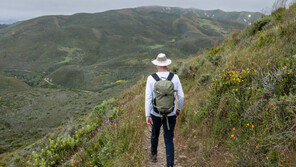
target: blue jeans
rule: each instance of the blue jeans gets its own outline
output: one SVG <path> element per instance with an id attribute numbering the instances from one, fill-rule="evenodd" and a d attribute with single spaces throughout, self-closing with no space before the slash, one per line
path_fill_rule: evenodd
<path id="1" fill-rule="evenodd" d="M 169 166 L 173 166 L 174 164 L 174 145 L 173 141 L 175 124 L 176 124 L 176 116 L 172 116 L 168 117 L 169 125 L 169 129 L 171 130 L 168 130 L 166 117 L 162 117 L 164 118 L 157 117 L 151 114 L 151 117 L 153 122 L 151 138 L 151 154 L 153 155 L 157 154 L 158 141 L 161 127 L 163 124 L 164 140 L 166 148 L 166 153 L 167 165 Z"/>

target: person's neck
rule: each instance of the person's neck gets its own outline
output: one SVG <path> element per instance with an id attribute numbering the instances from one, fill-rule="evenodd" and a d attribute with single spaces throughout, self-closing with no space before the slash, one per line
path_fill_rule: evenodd
<path id="1" fill-rule="evenodd" d="M 166 70 L 158 70 L 158 72 L 169 72 Z"/>
<path id="2" fill-rule="evenodd" d="M 167 68 L 165 67 L 157 67 L 157 71 L 160 72 L 167 72 Z"/>

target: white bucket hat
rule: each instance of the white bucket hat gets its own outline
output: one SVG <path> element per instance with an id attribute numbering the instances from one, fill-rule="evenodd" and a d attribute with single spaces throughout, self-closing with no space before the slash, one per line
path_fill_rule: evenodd
<path id="1" fill-rule="evenodd" d="M 159 53 L 156 59 L 152 61 L 153 64 L 157 66 L 167 66 L 171 64 L 171 60 L 169 59 L 167 59 L 166 55 L 164 53 L 160 53 L 160 55 Z"/>

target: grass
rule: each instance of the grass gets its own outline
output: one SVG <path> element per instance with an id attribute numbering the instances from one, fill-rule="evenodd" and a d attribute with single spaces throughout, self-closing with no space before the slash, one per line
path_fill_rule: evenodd
<path id="1" fill-rule="evenodd" d="M 142 98 L 144 94 L 141 88 L 144 86 L 145 82 L 141 82 L 130 89 L 126 90 L 118 99 L 110 99 L 105 101 L 99 105 L 95 106 L 92 113 L 81 119 L 79 124 L 71 128 L 60 128 L 54 133 L 47 136 L 32 146 L 26 148 L 27 151 L 15 152 L 4 159 L 5 163 L 1 164 L 5 166 L 6 163 L 21 166 L 54 166 L 58 165 L 71 166 L 103 166 L 118 165 L 129 166 L 133 163 L 133 166 L 142 166 L 145 164 L 144 147 L 139 147 L 144 141 L 143 137 L 138 138 L 144 133 L 144 118 L 140 114 L 144 112 L 143 108 L 144 99 Z"/>
<path id="2" fill-rule="evenodd" d="M 211 41 L 217 40 L 215 36 L 206 36 L 207 40 L 201 38 L 198 30 L 194 28 L 195 38 L 200 41 L 192 42 L 187 37 L 188 30 L 179 27 L 172 23 L 178 20 L 182 22 L 179 17 L 182 13 L 173 14 L 160 12 L 151 8 L 128 9 L 131 15 L 121 14 L 119 10 L 93 14 L 79 14 L 71 16 L 45 16 L 21 22 L 0 30 L 0 50 L 8 56 L 0 57 L 1 75 L 10 77 L 0 77 L 0 92 L 6 92 L 0 95 L 0 110 L 5 112 L 1 117 L 0 129 L 2 130 L 1 136 L 2 138 L 0 152 L 5 153 L 27 146 L 50 133 L 60 126 L 66 126 L 74 123 L 80 117 L 91 112 L 91 108 L 99 101 L 114 96 L 126 87 L 135 83 L 141 75 L 148 73 L 153 69 L 151 62 L 159 52 L 166 52 L 173 60 L 186 57 L 197 49 L 212 46 Z M 191 28 L 195 26 L 190 14 L 185 22 Z M 235 22 L 231 27 L 245 27 L 241 23 Z M 109 22 L 110 18 L 119 25 L 116 26 Z M 147 23 L 152 27 L 147 29 Z M 222 24 L 223 20 L 216 20 Z M 176 11 L 184 11 L 182 8 Z M 202 31 L 208 32 L 207 28 Z M 140 14 L 147 12 L 151 14 Z M 209 24 L 214 21 L 210 19 Z"/>
<path id="3" fill-rule="evenodd" d="M 295 93 L 296 88 L 295 67 L 295 51 L 292 42 L 296 40 L 292 32 L 295 30 L 293 13 L 296 9 L 294 4 L 289 10 L 282 11 L 285 19 L 281 20 L 276 19 L 274 15 L 269 16 L 271 21 L 254 34 L 254 30 L 263 24 L 255 24 L 249 27 L 239 34 L 235 34 L 216 48 L 211 49 L 196 56 L 185 60 L 181 67 L 176 66 L 171 70 L 178 71 L 185 92 L 185 104 L 177 124 L 177 141 L 181 143 L 187 157 L 185 164 L 189 166 L 213 166 L 218 164 L 224 166 L 293 166 L 295 161 L 295 133 L 293 129 L 295 122 Z M 133 136 L 143 136 L 144 132 L 144 107 L 144 95 L 145 79 L 130 90 L 123 93 L 119 99 L 119 104 L 125 106 L 123 114 L 99 134 L 89 147 L 85 147 L 83 152 L 75 157 L 83 157 L 75 160 L 75 165 L 81 165 L 114 166 L 118 165 L 127 166 L 131 164 L 138 166 L 143 166 L 144 162 L 143 138 L 137 138 Z M 282 30 L 274 32 L 274 27 L 282 26 Z M 272 33 L 275 38 L 271 37 Z"/>
<path id="4" fill-rule="evenodd" d="M 187 158 L 185 162 L 178 162 L 193 166 L 213 166 L 218 164 L 222 166 L 291 166 L 295 165 L 295 127 L 296 76 L 295 65 L 296 60 L 294 47 L 296 39 L 295 32 L 295 15 L 296 5 L 292 5 L 290 9 L 282 11 L 283 19 L 278 19 L 273 13 L 268 24 L 255 24 L 246 28 L 243 32 L 235 34 L 217 47 L 185 60 L 181 66 L 175 65 L 171 70 L 178 72 L 185 92 L 185 104 L 177 123 L 176 134 L 177 144 L 181 144 Z M 144 108 L 144 97 L 145 77 L 139 83 L 124 92 L 116 100 L 106 101 L 95 107 L 93 111 L 71 135 L 55 136 L 36 147 L 34 152 L 24 160 L 19 159 L 20 154 L 16 154 L 12 157 L 13 162 L 21 166 L 25 166 L 29 164 L 39 166 L 47 165 L 84 166 L 132 166 L 144 166 L 146 161 L 143 136 L 145 127 Z M 257 26 L 262 26 L 259 32 Z M 57 156 L 50 156 L 54 152 Z"/>
<path id="5" fill-rule="evenodd" d="M 2 115 L 0 119 L 1 139 L 2 137 L 0 151 L 1 153 L 10 152 L 34 142 L 52 132 L 58 127 L 74 123 L 76 119 L 88 114 L 93 107 L 100 101 L 104 100 L 108 96 L 95 93 L 76 92 L 68 90 L 40 89 L 32 88 L 27 90 L 4 93 L 0 95 L 0 108 Z M 78 111 L 80 112 L 73 112 Z"/>
<path id="6" fill-rule="evenodd" d="M 184 137 L 182 143 L 188 143 L 186 147 L 189 154 L 194 156 L 193 152 L 200 153 L 187 160 L 200 166 L 207 165 L 224 164 L 224 166 L 295 166 L 295 143 L 296 135 L 293 129 L 295 124 L 295 95 L 296 91 L 295 64 L 295 45 L 296 37 L 294 33 L 296 28 L 295 17 L 296 6 L 292 5 L 289 9 L 274 12 L 271 16 L 264 17 L 240 33 L 236 33 L 219 46 L 186 61 L 179 71 L 186 94 L 186 102 L 178 126 L 177 131 Z M 277 15 L 282 15 L 280 20 Z"/>
<path id="7" fill-rule="evenodd" d="M 2 115 L 0 119 L 1 140 L 1 148 L 0 146 L 1 157 L 3 157 L 4 153 L 8 153 L 18 149 L 22 150 L 26 146 L 54 131 L 60 126 L 71 126 L 77 124 L 77 120 L 91 112 L 92 108 L 97 104 L 104 100 L 109 98 L 109 97 L 118 95 L 122 89 L 131 83 L 119 80 L 117 84 L 112 85 L 112 88 L 104 90 L 100 92 L 93 92 L 73 89 L 47 88 L 38 88 L 30 87 L 24 83 L 19 81 L 15 78 L 3 77 L 2 83 L 8 81 L 8 88 L 3 84 L 0 97 L 0 108 Z"/>

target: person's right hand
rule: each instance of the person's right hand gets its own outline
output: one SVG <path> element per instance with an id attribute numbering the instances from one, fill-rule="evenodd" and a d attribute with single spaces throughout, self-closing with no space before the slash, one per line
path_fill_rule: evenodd
<path id="1" fill-rule="evenodd" d="M 181 111 L 180 110 L 176 110 L 176 114 L 178 118 L 179 116 Z"/>
<path id="2" fill-rule="evenodd" d="M 149 116 L 147 116 L 146 119 L 146 124 L 151 127 L 152 127 L 153 123 L 152 118 Z"/>

